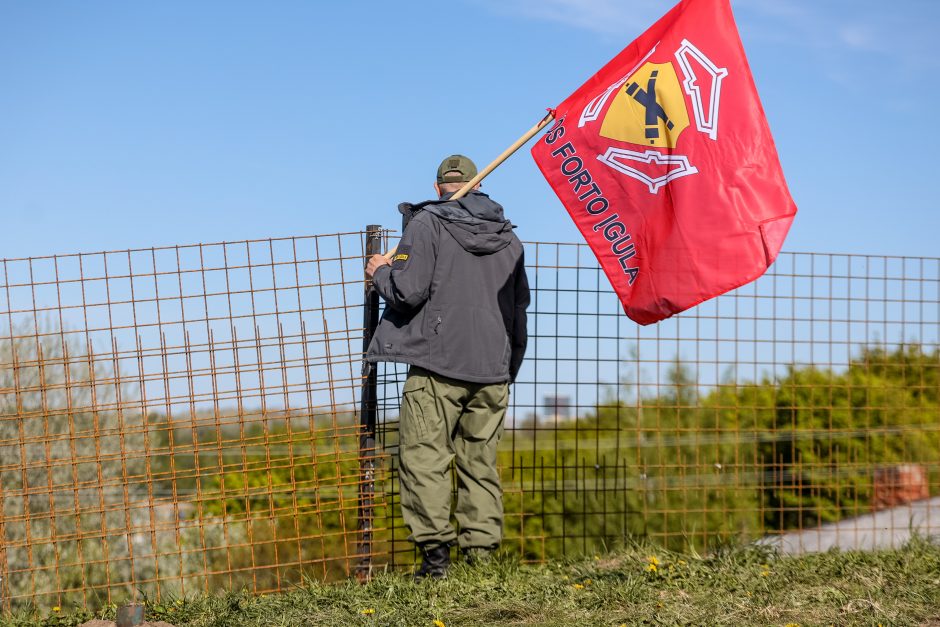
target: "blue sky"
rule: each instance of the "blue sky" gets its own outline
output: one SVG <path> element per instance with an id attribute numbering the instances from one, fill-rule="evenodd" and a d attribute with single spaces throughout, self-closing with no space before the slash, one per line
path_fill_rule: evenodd
<path id="1" fill-rule="evenodd" d="M 370 223 L 398 225 L 397 202 L 428 198 L 437 162 L 452 151 L 470 155 L 482 167 L 673 5 L 652 0 L 456 0 L 450 3 L 169 1 L 159 2 L 32 2 L 0 0 L 0 190 L 0 258 L 358 230 Z M 934 184 L 938 179 L 937 80 L 940 3 L 930 0 L 825 0 L 733 0 L 735 15 L 792 194 L 800 210 L 784 250 L 937 256 L 940 221 Z M 525 150 L 520 152 L 486 181 L 483 189 L 505 205 L 524 240 L 577 241 L 578 233 Z"/>

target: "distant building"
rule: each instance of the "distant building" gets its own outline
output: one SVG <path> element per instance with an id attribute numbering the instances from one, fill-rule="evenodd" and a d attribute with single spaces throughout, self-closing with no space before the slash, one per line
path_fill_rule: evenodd
<path id="1" fill-rule="evenodd" d="M 572 418 L 572 408 L 570 396 L 564 395 L 545 395 L 543 402 L 543 417 L 548 420 L 556 422 Z"/>

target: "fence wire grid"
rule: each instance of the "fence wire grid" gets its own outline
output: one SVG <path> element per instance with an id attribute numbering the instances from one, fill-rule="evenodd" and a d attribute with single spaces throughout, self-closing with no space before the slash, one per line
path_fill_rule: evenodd
<path id="1" fill-rule="evenodd" d="M 361 232 L 3 260 L 0 264 L 0 603 L 5 610 L 24 604 L 95 606 L 145 593 L 153 598 L 242 587 L 257 593 L 285 590 L 305 576 L 328 580 L 411 566 L 416 558 L 399 515 L 397 480 L 397 416 L 406 367 L 390 363 L 364 369 L 361 355 L 381 305 L 362 277 L 365 256 L 395 242 L 392 233 L 373 227 Z M 499 461 L 504 490 L 506 549 L 531 562 L 600 551 L 639 536 L 673 549 L 706 551 L 724 542 L 764 542 L 787 552 L 901 543 L 913 532 L 940 535 L 940 259 L 784 252 L 763 278 L 656 325 L 641 328 L 627 319 L 589 249 L 581 244 L 530 242 L 525 245 L 531 295 L 528 354 L 513 390 Z"/>

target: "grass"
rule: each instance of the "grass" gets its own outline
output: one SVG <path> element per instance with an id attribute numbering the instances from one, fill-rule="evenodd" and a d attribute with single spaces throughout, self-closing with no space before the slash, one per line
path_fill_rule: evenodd
<path id="1" fill-rule="evenodd" d="M 404 574 L 383 574 L 364 587 L 351 582 L 328 585 L 311 582 L 286 593 L 256 597 L 244 592 L 148 603 L 148 619 L 195 627 L 328 625 L 457 627 L 467 625 L 814 625 L 924 625 L 940 627 L 940 546 L 918 539 L 902 549 L 876 552 L 834 552 L 800 557 L 780 557 L 756 548 L 724 549 L 706 557 L 677 554 L 638 544 L 606 555 L 543 565 L 525 565 L 507 556 L 480 567 L 455 566 L 446 581 L 414 583 Z M 40 615 L 27 609 L 0 617 L 0 627 L 77 625 L 93 616 L 86 610 Z M 98 617 L 113 618 L 114 607 L 99 611 Z"/>

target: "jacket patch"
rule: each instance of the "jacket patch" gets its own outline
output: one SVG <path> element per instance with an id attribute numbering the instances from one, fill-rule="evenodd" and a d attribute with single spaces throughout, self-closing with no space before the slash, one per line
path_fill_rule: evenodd
<path id="1" fill-rule="evenodd" d="M 405 245 L 399 247 L 396 253 L 392 259 L 392 268 L 403 268 L 410 257 L 411 245 Z"/>

